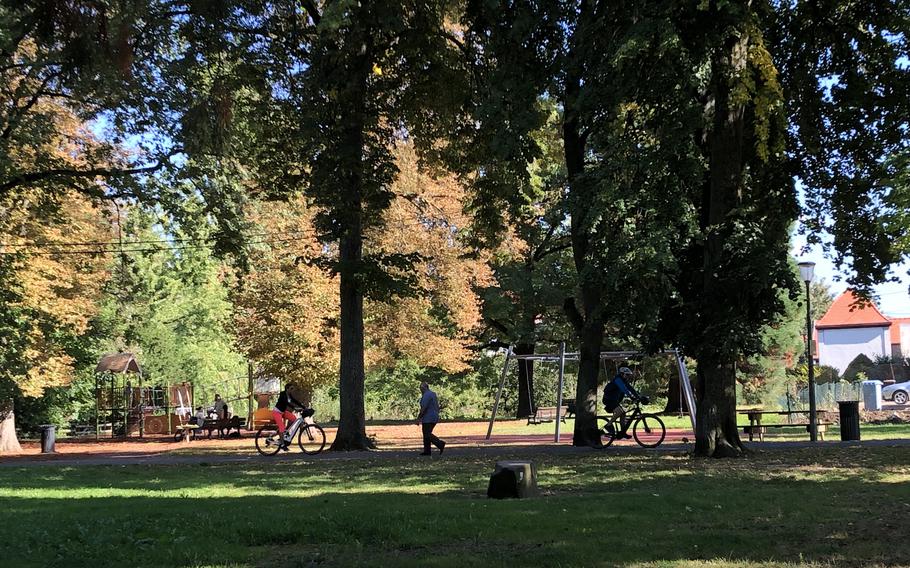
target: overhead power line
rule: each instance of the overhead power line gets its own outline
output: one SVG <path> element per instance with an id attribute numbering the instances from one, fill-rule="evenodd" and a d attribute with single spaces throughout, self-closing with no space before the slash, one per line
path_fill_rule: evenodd
<path id="1" fill-rule="evenodd" d="M 213 244 L 198 244 L 194 245 L 166 246 L 131 248 L 110 248 L 86 250 L 54 250 L 6 252 L 0 252 L 0 255 L 13 255 L 19 252 L 23 252 L 31 256 L 87 255 L 120 254 L 189 250 L 196 250 L 209 249 L 213 248 Z M 300 241 L 301 237 L 292 237 L 294 238 L 261 240 L 255 241 L 249 241 L 244 244 L 273 244 Z M 167 242 L 162 241 L 161 245 L 167 245 Z M 135 242 L 123 244 L 137 244 Z"/>
<path id="2" fill-rule="evenodd" d="M 80 246 L 112 246 L 146 244 L 164 244 L 184 242 L 204 242 L 217 240 L 217 234 L 224 234 L 220 232 L 208 237 L 186 238 L 170 238 L 143 240 L 134 240 L 121 242 L 116 240 L 108 241 L 96 241 L 74 242 L 67 241 L 49 242 L 11 243 L 0 243 L 0 247 L 17 248 L 38 248 L 57 247 Z M 311 229 L 306 230 L 262 232 L 252 233 L 245 235 L 255 237 L 259 236 L 280 235 L 286 235 L 312 233 Z"/>

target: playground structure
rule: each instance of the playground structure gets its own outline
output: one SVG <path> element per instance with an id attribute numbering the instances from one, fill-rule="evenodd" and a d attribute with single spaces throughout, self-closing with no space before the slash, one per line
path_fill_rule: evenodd
<path id="1" fill-rule="evenodd" d="M 252 365 L 248 365 L 247 376 L 231 378 L 215 384 L 195 387 L 189 382 L 149 386 L 143 384 L 143 373 L 134 355 L 130 353 L 118 353 L 103 356 L 95 368 L 95 422 L 94 433 L 97 440 L 109 433 L 111 438 L 166 434 L 175 434 L 180 426 L 185 425 L 197 406 L 208 409 L 214 401 L 215 394 L 220 394 L 233 414 L 247 415 L 248 428 L 253 428 L 254 404 L 258 398 L 260 409 L 264 403 L 267 407 L 270 396 L 281 390 L 275 388 L 278 381 L 254 379 Z M 237 412 L 242 406 L 246 406 L 244 413 Z"/>
<path id="2" fill-rule="evenodd" d="M 565 383 L 565 367 L 567 361 L 574 362 L 579 361 L 579 352 L 565 352 L 565 343 L 561 341 L 559 352 L 553 353 L 518 355 L 514 353 L 511 347 L 507 348 L 506 355 L 486 435 L 488 441 L 491 437 L 493 428 L 508 375 L 510 361 L 535 361 L 553 363 L 558 363 L 558 376 L 556 394 L 556 407 L 554 440 L 557 444 L 560 439 L 560 426 L 564 419 L 560 414 L 563 404 L 563 395 Z M 677 349 L 668 349 L 659 353 L 674 358 L 679 374 L 679 387 L 681 391 L 681 398 L 685 403 L 694 432 L 696 423 L 695 408 L 695 398 L 684 359 Z M 600 360 L 603 365 L 607 361 L 626 361 L 642 357 L 647 354 L 634 351 L 606 351 L 600 353 Z"/>

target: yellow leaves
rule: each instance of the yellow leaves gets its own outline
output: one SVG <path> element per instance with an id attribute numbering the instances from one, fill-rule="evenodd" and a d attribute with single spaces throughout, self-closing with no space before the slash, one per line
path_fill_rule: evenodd
<path id="1" fill-rule="evenodd" d="M 473 288 L 489 283 L 493 276 L 485 260 L 464 259 L 466 251 L 460 244 L 459 234 L 470 222 L 462 209 L 463 189 L 453 176 L 433 176 L 420 169 L 414 147 L 404 143 L 395 149 L 400 175 L 393 188 L 396 197 L 384 214 L 384 225 L 366 234 L 365 253 L 418 253 L 424 260 L 415 265 L 422 294 L 385 303 L 367 300 L 364 307 L 366 342 L 365 361 L 368 368 L 391 367 L 404 355 L 423 365 L 441 368 L 452 373 L 466 370 L 469 356 L 470 333 L 481 320 L 480 302 Z M 312 387 L 328 383 L 336 378 L 339 359 L 338 310 L 338 279 L 305 262 L 294 262 L 300 258 L 334 257 L 334 250 L 318 244 L 312 225 L 313 212 L 301 199 L 285 204 L 267 204 L 249 211 L 260 231 L 275 235 L 298 235 L 293 241 L 266 245 L 254 256 L 252 270 L 232 296 L 236 306 L 234 323 L 238 346 L 268 373 Z"/>
<path id="2" fill-rule="evenodd" d="M 235 305 L 234 330 L 237 345 L 266 374 L 297 383 L 308 390 L 332 381 L 337 375 L 339 346 L 337 326 L 333 325 L 338 316 L 338 280 L 299 259 L 312 258 L 323 253 L 322 248 L 316 240 L 312 222 L 312 213 L 301 198 L 285 204 L 266 204 L 248 212 L 261 231 L 270 235 L 254 255 L 250 272 L 231 296 Z"/>
<path id="3" fill-rule="evenodd" d="M 423 365 L 438 367 L 450 372 L 458 372 L 466 368 L 470 332 L 481 322 L 480 301 L 474 291 L 475 287 L 488 283 L 493 277 L 485 259 L 466 259 L 467 250 L 459 242 L 460 232 L 468 226 L 470 220 L 463 211 L 464 189 L 453 176 L 434 176 L 420 168 L 418 158 L 412 145 L 402 143 L 395 148 L 399 176 L 393 188 L 396 197 L 384 216 L 385 226 L 369 235 L 370 247 L 390 253 L 419 253 L 425 260 L 415 267 L 419 276 L 419 285 L 426 292 L 415 298 L 398 299 L 391 304 L 370 303 L 367 330 L 370 344 L 385 355 L 370 358 L 385 365 L 399 355 L 407 355 Z"/>

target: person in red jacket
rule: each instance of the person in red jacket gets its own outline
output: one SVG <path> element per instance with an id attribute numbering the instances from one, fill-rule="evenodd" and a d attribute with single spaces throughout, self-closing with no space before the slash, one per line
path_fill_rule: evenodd
<path id="1" fill-rule="evenodd" d="M 293 383 L 288 383 L 280 393 L 278 399 L 272 412 L 272 416 L 277 426 L 279 434 L 282 438 L 282 442 L 280 448 L 288 452 L 289 440 L 285 439 L 284 435 L 286 428 L 285 420 L 292 422 L 296 420 L 297 416 L 292 410 L 305 409 L 306 405 L 293 396 L 297 389 Z"/>

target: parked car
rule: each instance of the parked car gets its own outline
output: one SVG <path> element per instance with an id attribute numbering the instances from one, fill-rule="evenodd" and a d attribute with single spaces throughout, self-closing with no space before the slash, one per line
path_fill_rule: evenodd
<path id="1" fill-rule="evenodd" d="M 910 398 L 910 381 L 897 383 L 883 387 L 882 390 L 882 398 L 885 400 L 892 400 L 894 403 L 903 405 L 907 403 Z"/>

